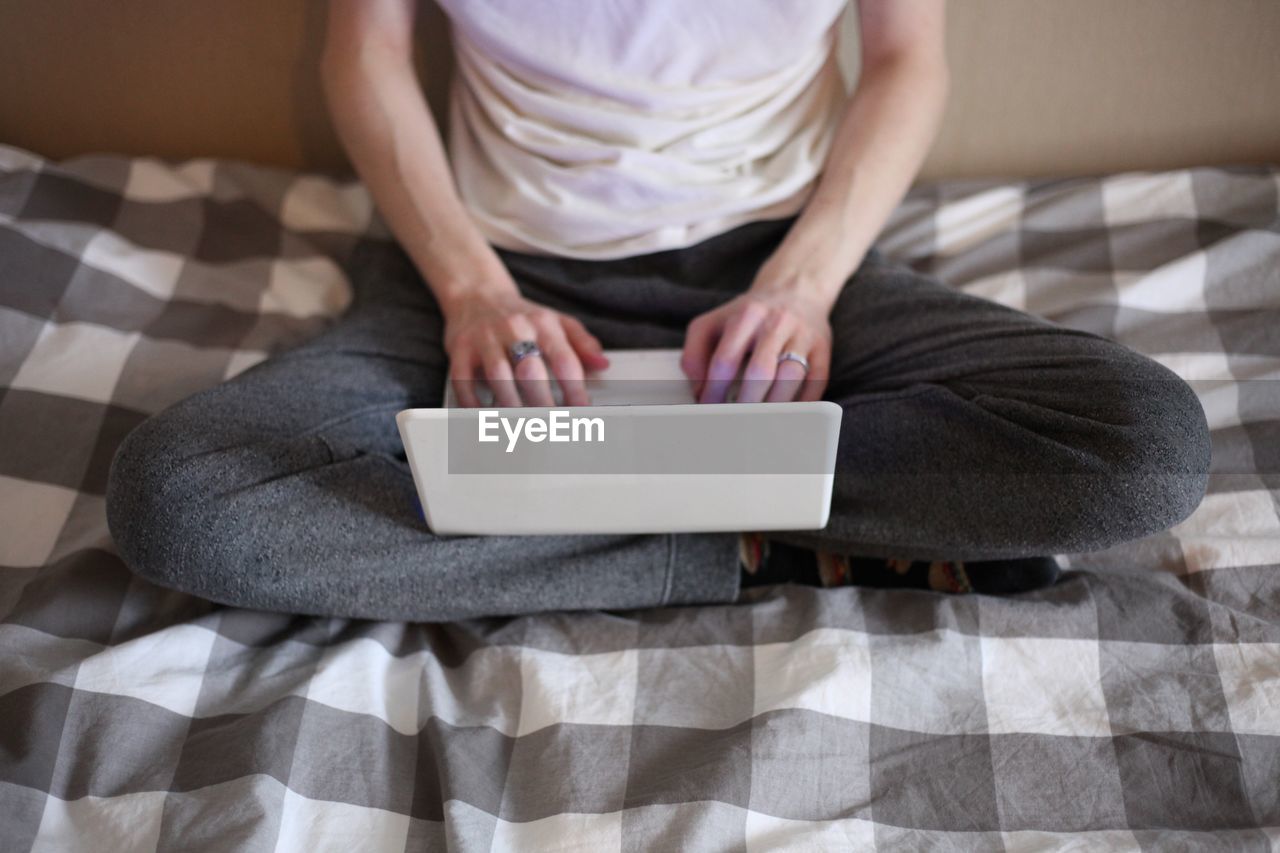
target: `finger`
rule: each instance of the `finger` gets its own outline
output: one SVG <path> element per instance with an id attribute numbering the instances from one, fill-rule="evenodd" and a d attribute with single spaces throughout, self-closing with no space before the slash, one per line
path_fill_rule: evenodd
<path id="1" fill-rule="evenodd" d="M 725 401 L 733 381 L 737 376 L 747 351 L 759 329 L 764 314 L 748 304 L 732 319 L 728 321 L 709 362 L 706 381 L 700 396 L 700 403 L 721 403 Z"/>
<path id="2" fill-rule="evenodd" d="M 582 365 L 585 370 L 602 370 L 608 367 L 609 361 L 599 340 L 587 330 L 585 326 L 575 318 L 562 314 L 561 325 L 570 345 L 576 353 Z"/>
<path id="3" fill-rule="evenodd" d="M 523 405 L 517 387 L 507 351 L 497 338 L 491 337 L 486 342 L 483 359 L 485 377 L 493 393 L 496 404 L 504 408 L 515 408 Z"/>
<path id="4" fill-rule="evenodd" d="M 475 360 L 473 355 L 468 349 L 458 353 L 456 358 L 450 358 L 450 378 L 456 399 L 462 408 L 478 408 L 480 404 L 475 387 Z"/>
<path id="5" fill-rule="evenodd" d="M 695 399 L 700 397 L 705 381 L 709 362 L 720 331 L 719 316 L 714 314 L 703 314 L 688 325 L 681 360 L 681 369 L 693 384 L 693 392 Z"/>
<path id="6" fill-rule="evenodd" d="M 561 387 L 566 405 L 573 406 L 585 406 L 589 404 L 584 378 L 584 370 L 577 354 L 568 341 L 567 336 L 558 330 L 558 323 L 555 328 L 550 328 L 540 337 L 546 365 Z"/>
<path id="7" fill-rule="evenodd" d="M 538 355 L 528 355 L 512 366 L 517 391 L 526 406 L 549 407 L 555 405 L 549 382 L 549 376 L 543 358 Z M 512 348 L 519 343 L 531 341 L 540 347 L 538 330 L 534 322 L 523 316 L 513 316 L 508 322 L 504 332 L 503 347 L 509 359 Z"/>
<path id="8" fill-rule="evenodd" d="M 543 357 L 539 355 L 529 355 L 520 360 L 513 368 L 515 382 L 519 395 L 527 406 L 551 407 L 555 405 L 550 385 L 550 377 Z M 538 335 L 532 324 L 523 321 L 512 325 L 511 338 L 505 343 L 508 352 L 515 343 L 523 341 L 538 341 Z"/>
<path id="9" fill-rule="evenodd" d="M 813 347 L 808 357 L 810 362 L 810 369 L 802 384 L 798 400 L 810 402 L 820 400 L 825 392 L 828 380 L 830 368 L 830 346 Z"/>
<path id="10" fill-rule="evenodd" d="M 752 351 L 743 374 L 743 378 L 737 397 L 738 402 L 754 403 L 763 401 L 769 393 L 779 369 L 778 359 L 783 349 L 783 345 L 790 337 L 792 332 L 790 323 L 782 323 L 767 329 L 761 334 Z"/>
<path id="11" fill-rule="evenodd" d="M 778 363 L 774 381 L 767 397 L 767 402 L 788 402 L 796 400 L 803 388 L 807 374 L 802 365 L 792 360 L 786 360 Z M 805 355 L 803 350 L 792 344 L 783 351 Z"/>

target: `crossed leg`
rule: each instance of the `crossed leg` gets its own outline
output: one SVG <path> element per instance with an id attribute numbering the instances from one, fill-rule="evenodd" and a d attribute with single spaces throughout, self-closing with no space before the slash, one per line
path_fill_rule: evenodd
<path id="1" fill-rule="evenodd" d="M 158 414 L 125 439 L 113 463 L 107 495 L 108 521 L 122 555 L 132 570 L 157 583 L 235 606 L 325 615 L 426 621 L 568 609 L 609 609 L 734 600 L 738 590 L 737 536 L 724 534 L 513 537 L 456 537 L 434 535 L 419 516 L 393 416 L 403 407 L 439 405 L 446 371 L 440 312 L 402 250 L 370 243 L 352 265 L 359 268 L 356 303 L 328 333 Z M 874 250 L 844 289 L 832 315 L 836 341 L 828 396 L 845 407 L 831 520 L 825 530 L 778 535 L 788 542 L 858 555 L 971 560 L 1090 550 L 1166 528 L 1190 513 L 1204 492 L 1209 452 L 1204 414 L 1188 386 L 1161 366 L 1119 345 L 965 295 L 885 260 Z M 630 329 L 610 301 L 635 300 L 626 283 L 564 285 L 568 291 L 530 295 L 583 306 L 583 319 L 611 345 L 679 345 L 683 323 L 734 293 L 655 277 L 656 260 L 638 273 L 659 318 Z M 776 237 L 777 227 L 763 222 L 717 239 L 691 261 L 745 281 L 767 248 L 742 252 L 757 236 Z M 575 269 L 584 277 L 632 268 L 633 262 L 587 267 L 520 257 L 546 289 Z"/>
<path id="2" fill-rule="evenodd" d="M 109 526 L 125 562 L 137 573 L 161 585 L 234 606 L 322 615 L 426 621 L 568 609 L 612 609 L 733 599 L 738 591 L 736 535 L 624 535 L 492 537 L 442 536 L 431 533 L 420 515 L 393 416 L 404 407 L 439 406 L 446 374 L 441 317 L 424 284 L 397 249 L 370 246 L 355 262 L 360 269 L 356 301 L 336 326 L 306 344 L 265 361 L 228 382 L 194 395 L 143 423 L 124 441 L 111 466 L 107 502 Z"/>
<path id="3" fill-rule="evenodd" d="M 1156 362 L 1104 338 L 1068 329 L 949 288 L 935 280 L 888 262 L 875 250 L 842 292 L 832 316 L 836 344 L 828 396 L 844 408 L 831 520 L 823 531 L 779 536 L 795 543 L 866 556 L 980 560 L 1094 550 L 1168 528 L 1190 514 L 1205 492 L 1210 442 L 1203 410 L 1188 384 Z"/>

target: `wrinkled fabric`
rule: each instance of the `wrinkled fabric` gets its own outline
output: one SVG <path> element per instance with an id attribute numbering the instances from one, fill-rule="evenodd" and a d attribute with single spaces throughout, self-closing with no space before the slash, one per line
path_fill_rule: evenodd
<path id="1" fill-rule="evenodd" d="M 447 372 L 440 311 L 405 253 L 394 244 L 370 243 L 354 256 L 356 299 L 347 314 L 326 334 L 182 402 L 134 429 L 115 456 L 107 489 L 108 522 L 125 562 L 151 581 L 227 604 L 258 609 L 367 618 L 430 621 L 548 611 L 732 602 L 740 584 L 737 534 L 455 537 L 435 535 L 420 516 L 394 416 L 401 409 L 440 405 Z M 953 290 L 873 252 L 846 284 L 832 313 L 835 342 L 827 397 L 843 407 L 830 519 L 821 531 L 777 533 L 795 543 L 849 554 L 971 560 L 1094 550 L 1165 529 L 1189 515 L 1204 493 L 1210 452 L 1204 412 L 1189 385 L 1161 365 L 1116 343 Z M 752 223 L 689 248 L 612 261 L 565 260 L 502 251 L 501 255 L 526 297 L 576 315 L 611 349 L 681 346 L 688 321 L 739 293 L 790 227 L 791 220 Z"/>
<path id="2" fill-rule="evenodd" d="M 147 583 L 128 571 L 111 544 L 102 507 L 108 460 L 125 433 L 147 415 L 316 334 L 347 300 L 343 266 L 353 236 L 383 233 L 358 185 L 227 161 L 163 162 L 104 154 L 55 163 L 0 144 L 0 746 L 0 837 L 6 850 L 254 851 L 747 850 L 1271 851 L 1280 832 L 1280 371 L 1280 175 L 1274 167 L 1205 168 L 1085 179 L 938 183 L 915 189 L 881 238 L 886 256 L 932 272 L 953 287 L 1121 341 L 1167 364 L 1200 391 L 1214 433 L 1210 492 L 1194 515 L 1168 532 L 1072 559 L 1070 572 L 1054 587 L 1014 598 L 780 585 L 731 605 L 545 615 L 432 625 L 311 618 L 223 607 Z"/>
<path id="3" fill-rule="evenodd" d="M 553 2 L 441 0 L 451 19 L 458 72 L 452 88 L 449 152 L 460 194 L 484 235 L 495 245 L 531 253 L 602 259 L 688 246 L 751 220 L 783 217 L 799 211 L 824 163 L 846 93 L 833 48 L 846 0 L 557 0 Z"/>

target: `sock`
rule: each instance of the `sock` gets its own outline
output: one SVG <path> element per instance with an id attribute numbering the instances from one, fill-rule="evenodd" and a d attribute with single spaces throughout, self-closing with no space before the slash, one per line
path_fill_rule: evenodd
<path id="1" fill-rule="evenodd" d="M 747 533 L 740 536 L 740 563 L 742 567 L 742 587 L 770 585 L 790 582 L 816 586 L 823 586 L 819 572 L 815 552 L 768 539 L 757 533 Z"/>
<path id="2" fill-rule="evenodd" d="M 919 561 L 849 556 L 825 551 L 816 551 L 768 539 L 759 533 L 745 533 L 740 537 L 741 586 L 749 587 L 791 582 L 820 587 L 852 585 L 880 588 L 912 588 L 959 594 L 974 592 L 985 594 L 1012 594 L 1053 585 L 1060 573 L 1058 563 L 1050 556 L 986 561 Z"/>
<path id="3" fill-rule="evenodd" d="M 1016 559 L 985 561 L 972 561 L 964 564 L 974 590 L 986 594 L 1010 594 L 1048 587 L 1057 582 L 1061 569 L 1053 557 L 1030 557 Z"/>

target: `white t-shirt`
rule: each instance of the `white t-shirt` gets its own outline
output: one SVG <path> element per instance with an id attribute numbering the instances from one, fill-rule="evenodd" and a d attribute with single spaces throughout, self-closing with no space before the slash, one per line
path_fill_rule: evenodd
<path id="1" fill-rule="evenodd" d="M 451 20 L 458 70 L 451 93 L 448 150 L 461 196 L 486 238 L 496 246 L 528 253 L 592 259 L 614 258 L 687 246 L 751 221 L 786 217 L 801 210 L 824 163 L 846 94 L 834 51 L 845 0 L 437 0 Z"/>

